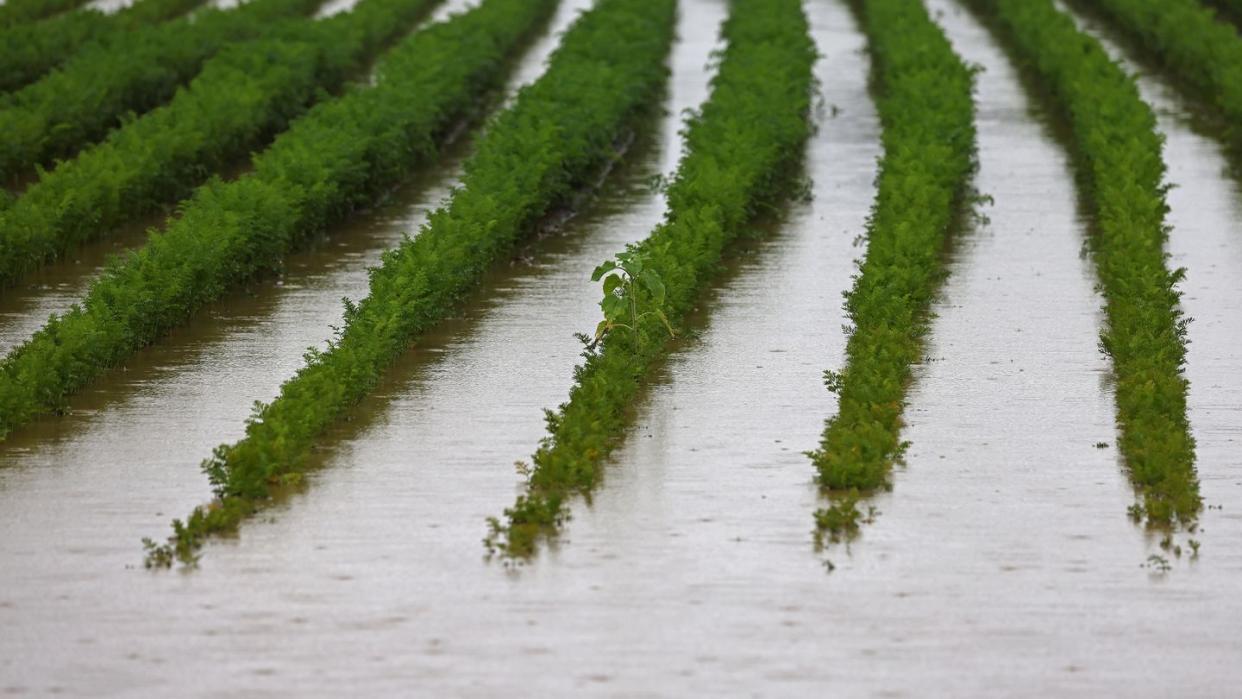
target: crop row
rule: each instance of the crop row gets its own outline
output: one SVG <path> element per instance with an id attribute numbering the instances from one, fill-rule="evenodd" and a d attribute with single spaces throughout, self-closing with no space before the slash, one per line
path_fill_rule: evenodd
<path id="1" fill-rule="evenodd" d="M 1207 4 L 1216 9 L 1220 16 L 1242 28 L 1242 0 L 1206 0 Z"/>
<path id="2" fill-rule="evenodd" d="M 1215 18 L 1214 13 L 1195 0 L 1162 0 L 1155 2 L 1144 0 L 1075 0 L 1074 4 L 1106 18 L 1123 31 L 1144 54 L 1153 58 L 1175 78 L 1171 83 L 1192 97 L 1211 106 L 1225 118 L 1228 141 L 1236 156 L 1242 154 L 1242 41 L 1236 28 Z"/>
<path id="3" fill-rule="evenodd" d="M 971 70 L 963 64 L 918 0 L 860 0 L 856 5 L 869 44 L 884 148 L 877 183 L 877 195 L 867 229 L 867 252 L 845 306 L 853 325 L 847 344 L 844 370 L 825 373 L 827 387 L 839 395 L 839 412 L 827 422 L 819 449 L 810 455 L 818 471 L 817 482 L 836 502 L 816 513 L 817 532 L 834 536 L 858 527 L 858 495 L 889 487 L 892 466 L 906 449 L 900 433 L 912 365 L 920 360 L 930 315 L 930 306 L 946 273 L 943 262 L 946 247 L 958 224 L 974 166 L 975 139 Z"/>
<path id="4" fill-rule="evenodd" d="M 745 234 L 757 215 L 772 210 L 790 192 L 805 141 L 810 132 L 809 113 L 815 52 L 799 0 L 735 0 L 722 31 L 727 44 L 708 100 L 687 125 L 685 155 L 669 188 L 667 218 L 643 241 L 630 247 L 596 270 L 595 278 L 603 280 L 602 320 L 579 368 L 568 401 L 548 417 L 549 433 L 534 456 L 527 490 L 505 514 L 505 521 L 492 519 L 488 547 L 509 556 L 529 556 L 540 534 L 553 534 L 563 518 L 566 498 L 574 493 L 588 493 L 600 480 L 602 462 L 623 437 L 627 413 L 649 372 L 670 351 L 670 334 L 680 326 L 717 273 L 730 242 Z"/>
<path id="5" fill-rule="evenodd" d="M 104 142 L 42 175 L 0 218 L 0 288 L 15 282 L 25 273 L 56 258 L 79 243 L 106 235 L 113 228 L 179 200 L 219 168 L 242 158 L 303 111 L 326 90 L 337 89 L 366 62 L 426 12 L 435 0 L 363 0 L 352 12 L 304 26 L 286 37 L 261 40 L 228 47 L 208 62 L 201 73 L 169 103 L 115 129 Z"/>
<path id="6" fill-rule="evenodd" d="M 121 123 L 129 113 L 142 113 L 168 100 L 177 88 L 199 72 L 206 61 L 232 42 L 275 34 L 287 28 L 282 20 L 306 14 L 320 4 L 321 0 L 256 0 L 231 11 L 203 10 L 193 18 L 147 27 L 126 33 L 123 41 L 96 43 L 83 48 L 58 70 L 0 100 L 0 182 L 32 174 L 37 165 L 47 166 L 56 158 L 67 157 Z"/>
<path id="7" fill-rule="evenodd" d="M 383 59 L 378 87 L 357 89 L 311 110 L 254 160 L 254 171 L 230 183 L 215 179 L 198 189 L 163 233 L 153 234 L 146 246 L 113 263 L 91 287 L 82 304 L 49 323 L 0 363 L 0 435 L 39 415 L 56 411 L 73 391 L 185 321 L 197 310 L 249 277 L 278 268 L 285 254 L 354 208 L 372 201 L 413 167 L 433 156 L 438 138 L 464 116 L 485 90 L 495 84 L 491 75 L 550 2 L 522 12 L 508 7 L 517 0 L 489 0 L 482 10 L 417 33 Z"/>
<path id="8" fill-rule="evenodd" d="M 1133 79 L 1114 63 L 1096 40 L 1078 31 L 1072 18 L 1056 10 L 1050 0 L 972 0 L 973 7 L 988 19 L 1068 123 L 1081 186 L 1095 217 L 1089 242 L 1104 294 L 1107 325 L 1100 344 L 1113 361 L 1120 449 L 1144 503 L 1133 510 L 1155 524 L 1192 523 L 1201 507 L 1194 464 L 1194 444 L 1187 417 L 1187 382 L 1184 377 L 1185 328 L 1175 287 L 1183 272 L 1167 268 L 1163 144 L 1152 110 L 1142 101 Z"/>
<path id="9" fill-rule="evenodd" d="M 91 10 L 71 12 L 42 22 L 19 25 L 0 31 L 0 92 L 10 91 L 32 82 L 70 57 L 81 47 L 92 42 L 104 40 L 124 40 L 126 32 L 134 30 L 144 25 L 157 23 L 177 17 L 202 4 L 204 0 L 139 0 L 131 6 L 111 15 Z"/>
<path id="10" fill-rule="evenodd" d="M 0 6 L 0 27 L 7 27 L 35 21 L 84 5 L 87 0 L 7 0 L 4 4 Z"/>
<path id="11" fill-rule="evenodd" d="M 268 498 L 272 484 L 298 478 L 316 438 L 374 386 L 385 369 L 407 349 L 412 339 L 451 313 L 495 262 L 510 255 L 549 213 L 564 205 L 616 156 L 616 144 L 640 113 L 649 111 L 667 75 L 663 60 L 672 42 L 675 3 L 671 0 L 601 0 L 567 31 L 541 79 L 521 91 L 515 105 L 497 117 L 466 164 L 462 183 L 445 206 L 434 212 L 416 236 L 384 254 L 382 265 L 371 272 L 369 297 L 346 307 L 345 324 L 326 350 L 309 352 L 307 365 L 283 386 L 277 400 L 256 410 L 240 443 L 221 446 L 204 466 L 216 491 L 217 501 L 210 507 L 196 509 L 185 524 L 174 523 L 174 537 L 148 561 L 189 560 L 206 535 L 229 530 Z"/>

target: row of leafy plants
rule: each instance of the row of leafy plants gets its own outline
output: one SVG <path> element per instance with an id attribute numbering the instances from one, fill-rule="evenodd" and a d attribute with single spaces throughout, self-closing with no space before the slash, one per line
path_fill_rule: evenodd
<path id="1" fill-rule="evenodd" d="M 92 285 L 82 303 L 46 325 L 0 362 L 0 436 L 38 416 L 58 412 L 71 393 L 187 320 L 199 309 L 255 275 L 278 269 L 286 254 L 356 208 L 373 202 L 414 168 L 432 158 L 441 139 L 471 113 L 482 96 L 496 85 L 501 68 L 525 36 L 549 13 L 554 0 L 526 6 L 524 0 L 488 0 L 481 8 L 446 23 L 435 24 L 407 38 L 380 62 L 376 86 L 360 85 L 340 98 L 319 104 L 278 137 L 270 148 L 254 158 L 253 171 L 229 183 L 215 178 L 195 191 L 163 232 L 153 233 L 145 246 L 115 260 Z"/>
<path id="2" fill-rule="evenodd" d="M 593 278 L 603 284 L 602 318 L 584 353 L 585 363 L 576 369 L 568 402 L 547 416 L 549 432 L 534 455 L 525 493 L 500 518 L 492 518 L 487 543 L 489 550 L 513 557 L 530 556 L 541 536 L 554 535 L 565 516 L 566 500 L 575 493 L 588 494 L 601 479 L 603 462 L 624 436 L 628 413 L 648 374 L 670 352 L 672 338 L 718 273 L 730 243 L 750 233 L 757 215 L 773 212 L 794 187 L 805 142 L 811 130 L 809 115 L 816 53 L 799 0 L 734 0 L 721 34 L 727 43 L 707 101 L 685 127 L 685 156 L 667 190 L 668 207 L 665 219 L 644 241 L 631 246 L 595 270 Z"/>
<path id="3" fill-rule="evenodd" d="M 891 487 L 891 470 L 907 447 L 900 434 L 913 365 L 921 360 L 933 302 L 946 273 L 945 252 L 960 223 L 974 169 L 975 140 L 972 69 L 963 63 L 918 0 L 858 0 L 854 5 L 869 43 L 873 83 L 882 130 L 883 155 L 879 167 L 876 198 L 867 227 L 867 251 L 845 305 L 852 323 L 843 370 L 825 372 L 825 384 L 839 399 L 838 413 L 827 421 L 819 449 L 809 454 L 817 470 L 817 483 L 832 502 L 815 513 L 817 539 L 854 533 L 862 517 L 857 503 L 867 494 Z"/>
<path id="4" fill-rule="evenodd" d="M 103 142 L 44 174 L 0 218 L 0 288 L 15 283 L 26 273 L 85 241 L 107 235 L 114 227 L 139 218 L 182 198 L 211 174 L 243 158 L 329 90 L 336 89 L 433 6 L 435 0 L 363 0 L 352 12 L 305 25 L 287 37 L 259 40 L 228 47 L 205 64 L 204 70 L 169 103 L 115 129 Z"/>
<path id="5" fill-rule="evenodd" d="M 37 166 L 48 166 L 57 158 L 68 157 L 87 144 L 95 142 L 134 113 L 141 114 L 167 101 L 179 87 L 198 74 L 207 60 L 233 42 L 269 36 L 288 30 L 291 21 L 314 10 L 323 0 L 253 0 L 233 10 L 204 9 L 191 18 L 136 29 L 117 42 L 100 42 L 84 47 L 58 69 L 38 81 L 0 99 L 0 183 L 32 175 Z"/>
<path id="6" fill-rule="evenodd" d="M 88 9 L 64 14 L 42 22 L 21 24 L 0 31 L 0 92 L 10 91 L 30 83 L 65 61 L 81 47 L 92 42 L 107 40 L 123 41 L 126 33 L 148 24 L 154 24 L 175 18 L 202 4 L 204 0 L 138 0 L 134 4 L 111 15 Z"/>
<path id="7" fill-rule="evenodd" d="M 1228 142 L 1236 157 L 1242 154 L 1242 40 L 1236 27 L 1217 19 L 1214 12 L 1196 0 L 1073 0 L 1072 5 L 1108 20 L 1119 29 L 1144 56 L 1154 60 L 1174 78 L 1172 85 L 1197 101 L 1209 106 L 1223 117 Z M 1231 7 L 1242 13 L 1242 2 L 1234 1 Z"/>
<path id="8" fill-rule="evenodd" d="M 1242 31 L 1242 0 L 1206 0 L 1208 5 L 1216 9 L 1222 18 L 1233 23 Z"/>
<path id="9" fill-rule="evenodd" d="M 521 242 L 536 232 L 548 215 L 566 205 L 618 156 L 617 146 L 639 117 L 652 109 L 668 74 L 664 60 L 672 42 L 675 13 L 674 0 L 600 0 L 565 33 L 542 78 L 521 91 L 514 105 L 496 118 L 466 164 L 461 184 L 447 203 L 431 215 L 417 235 L 384 254 L 382 264 L 371 272 L 370 294 L 358 304 L 347 304 L 344 325 L 325 351 L 310 351 L 305 368 L 283 385 L 277 400 L 257 407 L 241 442 L 219 447 L 204 466 L 218 498 L 210 506 L 197 508 L 184 523 L 176 522 L 169 543 L 151 547 L 148 564 L 192 561 L 205 536 L 230 530 L 268 499 L 274 485 L 299 478 L 317 437 L 374 387 L 384 371 L 407 349 L 414 338 L 454 312 L 491 266 L 511 256 Z M 503 0 L 503 4 L 524 5 L 530 0 Z"/>
<path id="10" fill-rule="evenodd" d="M 1130 512 L 1154 525 L 1193 524 L 1202 506 L 1194 463 L 1194 443 L 1187 416 L 1187 382 L 1182 372 L 1186 358 L 1185 327 L 1175 288 L 1184 271 L 1168 269 L 1163 143 L 1153 112 L 1141 99 L 1134 79 L 1113 62 L 1097 40 L 1078 31 L 1072 18 L 1056 9 L 1050 0 L 971 0 L 971 4 L 989 23 L 1068 125 L 1082 190 L 1093 213 L 1093 230 L 1088 240 L 1105 300 L 1106 324 L 1100 347 L 1111 357 L 1114 371 L 1120 450 L 1143 501 Z"/>
<path id="11" fill-rule="evenodd" d="M 9 27 L 37 21 L 49 17 L 58 13 L 65 12 L 85 4 L 88 0 L 8 0 L 0 6 L 0 27 Z"/>

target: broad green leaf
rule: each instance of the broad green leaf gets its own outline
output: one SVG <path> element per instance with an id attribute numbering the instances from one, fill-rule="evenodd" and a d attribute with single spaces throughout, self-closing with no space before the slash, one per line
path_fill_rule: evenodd
<path id="1" fill-rule="evenodd" d="M 620 275 L 614 274 L 604 279 L 603 290 L 605 294 L 612 294 L 614 290 L 623 285 L 624 281 Z"/>
<path id="2" fill-rule="evenodd" d="M 596 267 L 592 275 L 591 279 L 593 282 L 597 282 L 607 273 L 617 268 L 617 265 L 615 261 L 609 260 Z"/>

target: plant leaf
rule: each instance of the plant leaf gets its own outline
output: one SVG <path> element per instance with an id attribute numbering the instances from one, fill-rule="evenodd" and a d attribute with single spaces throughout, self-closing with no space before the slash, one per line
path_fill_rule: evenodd
<path id="1" fill-rule="evenodd" d="M 593 282 L 597 282 L 607 273 L 617 268 L 617 264 L 614 260 L 609 260 L 596 267 L 592 275 L 591 279 Z"/>

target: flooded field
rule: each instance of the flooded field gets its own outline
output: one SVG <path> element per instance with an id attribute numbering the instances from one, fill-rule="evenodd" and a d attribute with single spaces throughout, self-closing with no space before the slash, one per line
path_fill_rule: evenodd
<path id="1" fill-rule="evenodd" d="M 1190 412 L 1202 487 L 1201 554 L 1175 556 L 1125 515 L 1136 497 L 1119 454 L 1111 363 L 1097 348 L 1104 317 L 1094 264 L 1084 247 L 1091 231 L 1062 132 L 986 27 L 954 0 L 926 2 L 957 54 L 982 68 L 975 81 L 979 206 L 952 238 L 946 278 L 905 412 L 910 450 L 858 539 L 814 550 L 812 513 L 823 503 L 808 456 L 838 402 L 821 377 L 843 365 L 849 319 L 841 303 L 859 271 L 882 147 L 865 37 L 845 2 L 804 2 L 818 51 L 816 127 L 802 165 L 810 196 L 792 201 L 755 238 L 733 246 L 719 280 L 634 412 L 632 427 L 591 498 L 575 498 L 563 533 L 530 561 L 515 564 L 485 557 L 486 520 L 507 508 L 525 483 L 514 462 L 528 460 L 546 431 L 543 411 L 566 401 L 583 346 L 573 334 L 592 331 L 600 314 L 592 268 L 650 233 L 668 205 L 656 178 L 671 176 L 683 154 L 682 123 L 709 96 L 728 0 L 683 1 L 661 111 L 647 118 L 597 189 L 488 277 L 459 313 L 419 339 L 370 396 L 321 442 L 311 475 L 229 538 L 210 541 L 196 570 L 146 571 L 140 539 L 166 537 L 169 524 L 212 496 L 200 463 L 219 444 L 238 440 L 254 401 L 268 401 L 345 320 L 342 300 L 366 295 L 370 269 L 454 192 L 478 134 L 465 129 L 432 166 L 287 261 L 283 273 L 230 294 L 71 399 L 64 415 L 40 419 L 0 443 L 0 691 L 7 695 L 260 696 L 546 694 L 556 696 L 928 696 L 1221 696 L 1242 680 L 1236 649 L 1242 568 L 1242 404 L 1235 389 L 1242 366 L 1242 192 L 1218 140 L 1193 128 L 1187 107 L 1158 75 L 1140 75 L 1141 96 L 1157 111 L 1168 167 L 1171 265 L 1186 267 L 1182 304 L 1189 317 Z M 7 353 L 82 294 L 109 256 L 138 246 L 146 222 L 51 266 L 0 296 L 0 352 Z M 560 36 L 592 0 L 566 0 L 514 67 L 496 108 L 540 75 Z M 479 4 L 453 0 L 437 7 L 430 22 Z M 353 0 L 331 0 L 317 17 L 350 10 Z M 1103 36 L 1131 72 L 1139 68 Z"/>

